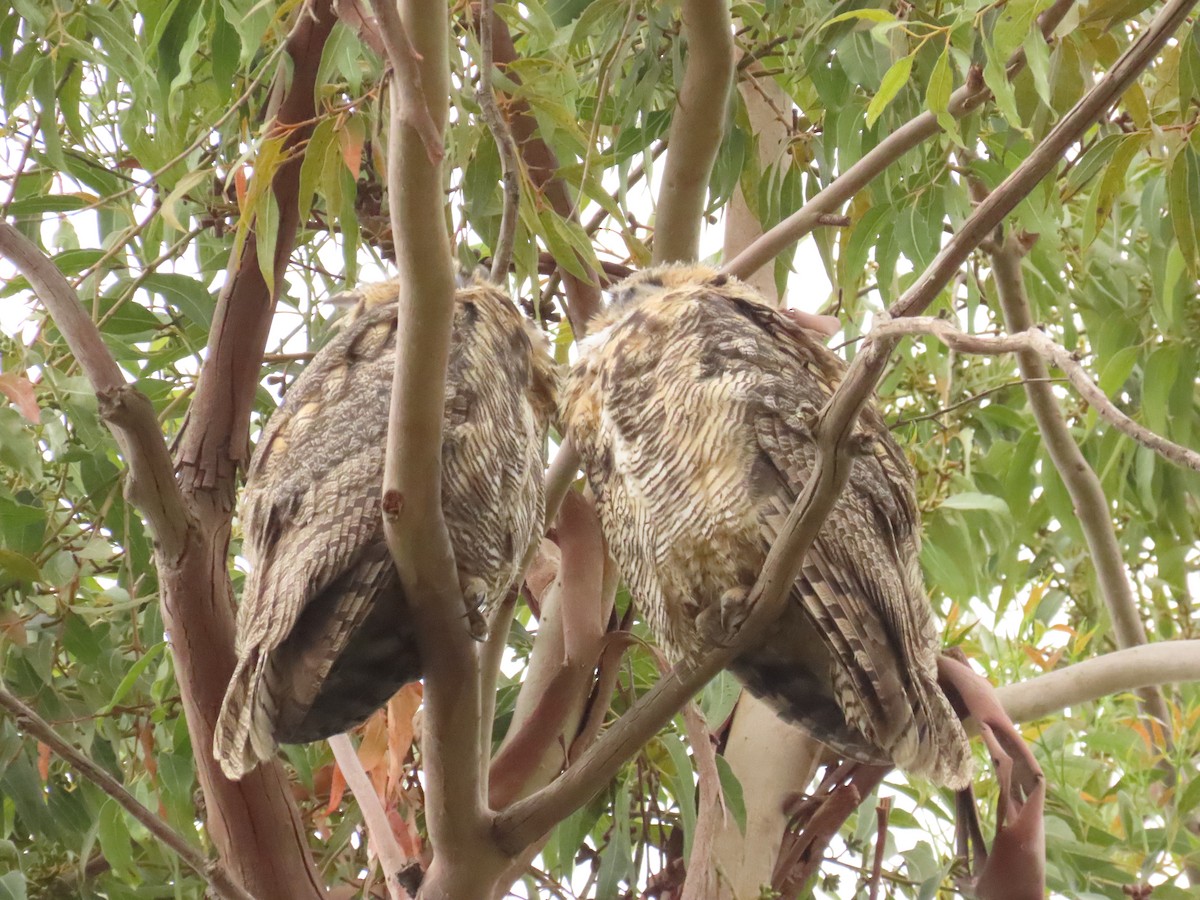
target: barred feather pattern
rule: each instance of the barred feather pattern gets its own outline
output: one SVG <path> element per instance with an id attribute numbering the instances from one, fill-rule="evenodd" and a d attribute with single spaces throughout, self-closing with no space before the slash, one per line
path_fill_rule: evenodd
<path id="1" fill-rule="evenodd" d="M 711 638 L 697 620 L 729 590 L 751 588 L 818 455 L 810 425 L 844 374 L 845 364 L 810 333 L 767 305 L 750 286 L 700 266 L 671 266 L 641 271 L 616 288 L 613 304 L 594 325 L 566 384 L 564 415 L 566 432 L 581 454 L 608 544 L 659 642 L 673 659 L 702 652 Z M 962 787 L 970 779 L 971 761 L 966 735 L 936 680 L 937 632 L 919 568 L 919 519 L 911 470 L 877 410 L 869 406 L 856 427 L 856 443 L 863 448 L 846 488 L 808 554 L 784 612 L 765 640 L 736 659 L 730 668 L 751 692 L 769 701 L 780 714 L 848 758 L 892 765 L 945 786 Z"/>
<path id="2" fill-rule="evenodd" d="M 241 508 L 245 556 L 251 565 L 237 619 L 237 662 L 216 728 L 213 753 L 228 776 L 236 779 L 276 752 L 277 744 L 314 741 L 352 728 L 385 703 L 400 686 L 421 676 L 421 659 L 408 604 L 386 544 L 382 526 L 381 491 L 397 331 L 396 282 L 387 282 L 358 289 L 339 333 L 311 360 L 263 431 L 249 467 Z M 510 589 L 526 553 L 539 535 L 543 512 L 542 476 L 546 431 L 555 406 L 555 377 L 552 361 L 508 298 L 492 286 L 477 282 L 457 292 L 447 382 L 443 442 L 443 507 L 461 582 L 486 613 Z"/>

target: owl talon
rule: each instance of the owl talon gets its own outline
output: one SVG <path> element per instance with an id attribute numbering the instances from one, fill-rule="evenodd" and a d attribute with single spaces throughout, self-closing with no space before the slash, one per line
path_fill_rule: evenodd
<path id="1" fill-rule="evenodd" d="M 471 638 L 479 642 L 483 642 L 487 640 L 489 636 L 489 630 L 487 622 L 481 611 L 477 609 L 468 609 L 466 613 L 468 632 Z"/>
<path id="2" fill-rule="evenodd" d="M 725 591 L 717 602 L 700 611 L 697 617 L 697 627 L 706 638 L 709 644 L 720 647 L 728 647 L 733 643 L 749 615 L 751 608 L 749 601 L 751 589 L 744 586 L 736 586 Z"/>
<path id="3" fill-rule="evenodd" d="M 487 601 L 487 585 L 481 578 L 469 578 L 462 585 L 463 596 L 466 609 L 465 614 L 467 620 L 468 632 L 473 639 L 481 642 L 486 640 L 488 636 L 488 627 L 486 619 L 482 611 Z"/>

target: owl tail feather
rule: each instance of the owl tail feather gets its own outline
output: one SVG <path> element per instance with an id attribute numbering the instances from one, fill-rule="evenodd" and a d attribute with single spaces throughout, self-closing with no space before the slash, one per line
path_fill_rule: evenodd
<path id="1" fill-rule="evenodd" d="M 889 749 L 898 768 L 908 773 L 926 778 L 937 785 L 959 790 L 970 784 L 973 771 L 972 754 L 966 734 L 948 699 L 933 675 L 922 670 L 915 674 L 914 682 L 909 688 L 913 706 L 916 734 L 916 740 L 904 740 Z"/>
<path id="2" fill-rule="evenodd" d="M 268 693 L 263 690 L 265 659 L 255 655 L 239 660 L 229 684 L 216 725 L 213 744 L 213 754 L 227 778 L 237 781 L 261 763 L 273 757 L 277 749 L 277 743 L 272 735 L 270 700 Z"/>

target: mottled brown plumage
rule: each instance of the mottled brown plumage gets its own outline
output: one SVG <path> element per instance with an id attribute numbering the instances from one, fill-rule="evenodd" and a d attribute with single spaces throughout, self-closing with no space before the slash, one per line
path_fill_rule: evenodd
<path id="1" fill-rule="evenodd" d="M 227 775 L 237 778 L 274 753 L 277 743 L 307 742 L 330 736 L 363 721 L 405 683 L 420 677 L 421 666 L 411 617 L 383 534 L 380 499 L 396 339 L 396 284 L 392 281 L 351 292 L 354 304 L 338 334 L 309 363 L 263 431 L 250 465 L 241 507 L 245 555 L 251 566 L 237 620 L 237 663 L 217 726 L 213 750 Z M 484 612 L 508 591 L 542 522 L 543 443 L 555 400 L 552 365 L 543 348 L 532 343 L 523 318 L 499 290 L 479 282 L 457 292 L 447 378 L 443 455 L 443 507 L 465 597 Z"/>
<path id="2" fill-rule="evenodd" d="M 657 638 L 673 658 L 699 653 L 722 632 L 713 624 L 734 617 L 815 463 L 816 447 L 809 425 L 845 372 L 845 364 L 791 318 L 770 308 L 750 286 L 701 267 L 674 266 L 639 272 L 617 288 L 614 303 L 593 326 L 568 382 L 564 416 L 567 432 L 583 459 L 609 546 Z M 888 764 L 957 788 L 970 779 L 970 754 L 964 732 L 935 679 L 938 638 L 919 568 L 919 527 L 912 472 L 876 409 L 868 407 L 855 428 L 865 452 L 811 550 L 784 613 L 763 642 L 738 657 L 730 668 L 752 692 L 770 701 L 781 714 L 849 758 Z"/>

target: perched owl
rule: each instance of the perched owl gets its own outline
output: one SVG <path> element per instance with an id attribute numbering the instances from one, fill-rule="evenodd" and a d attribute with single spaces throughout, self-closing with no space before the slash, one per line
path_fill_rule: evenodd
<path id="1" fill-rule="evenodd" d="M 251 566 L 237 620 L 237 662 L 216 728 L 214 753 L 228 777 L 238 778 L 275 752 L 277 743 L 309 742 L 341 732 L 365 719 L 422 670 L 409 609 L 385 540 L 381 514 L 381 492 L 397 329 L 396 282 L 371 285 L 349 295 L 356 301 L 338 335 L 311 360 L 263 431 L 250 465 L 241 507 L 245 554 Z M 528 548 L 538 538 L 543 514 L 543 445 L 556 398 L 552 362 L 506 295 L 479 281 L 457 292 L 447 376 L 444 428 L 442 500 L 462 587 L 474 622 L 510 589 Z"/>
<path id="2" fill-rule="evenodd" d="M 674 659 L 699 653 L 721 634 L 712 624 L 736 616 L 792 506 L 814 468 L 817 452 L 811 425 L 845 372 L 845 364 L 793 318 L 770 308 L 750 286 L 701 266 L 670 266 L 639 272 L 617 287 L 611 306 L 593 325 L 567 383 L 563 424 L 582 457 L 607 542 L 659 642 Z M 773 704 L 780 714 L 849 759 L 892 765 L 947 786 L 961 787 L 970 779 L 970 752 L 963 729 L 935 679 L 939 641 L 919 569 L 919 524 L 911 470 L 875 408 L 865 409 L 856 428 L 864 454 L 806 559 L 783 614 L 763 641 L 737 658 L 730 668 L 751 692 Z"/>

